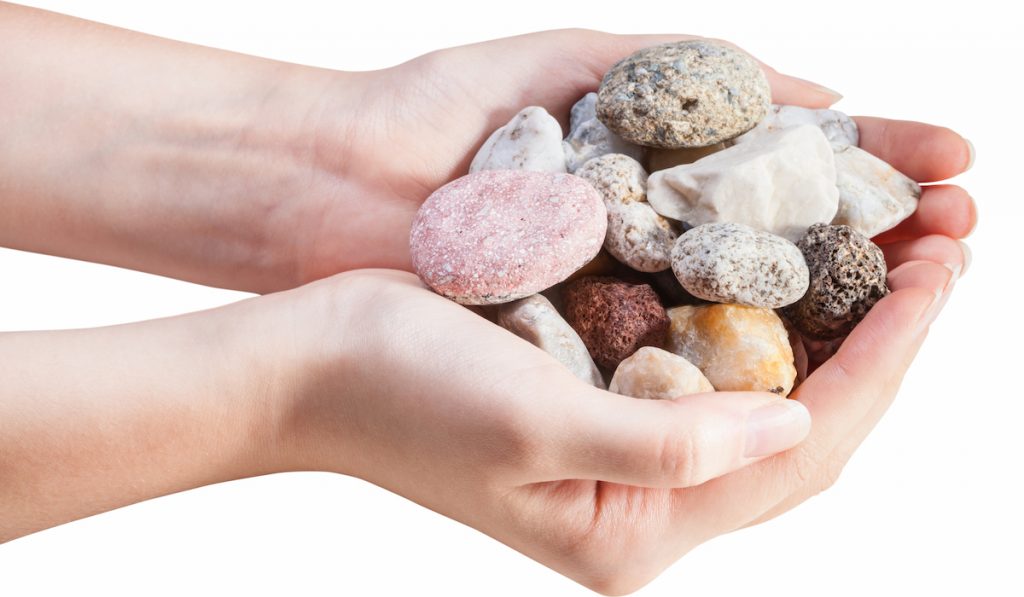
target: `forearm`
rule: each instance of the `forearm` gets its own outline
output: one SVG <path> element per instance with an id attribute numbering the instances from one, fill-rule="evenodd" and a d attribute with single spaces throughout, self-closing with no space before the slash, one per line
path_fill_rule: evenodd
<path id="1" fill-rule="evenodd" d="M 146 499 L 212 483 L 273 472 L 287 465 L 277 387 L 278 364 L 288 362 L 284 329 L 273 326 L 287 317 L 255 321 L 259 306 L 248 300 L 222 309 L 160 320 L 98 329 L 0 334 L 0 509 L 0 541 Z M 259 329 L 259 343 L 250 340 Z M 277 300 L 276 295 L 257 300 Z"/>
<path id="2" fill-rule="evenodd" d="M 301 276 L 302 236 L 294 224 L 316 218 L 300 210 L 316 209 L 317 203 L 292 200 L 310 194 L 325 196 L 338 191 L 339 182 L 324 165 L 315 132 L 325 114 L 343 113 L 345 98 L 355 94 L 355 76 L 266 60 L 167 40 L 37 10 L 0 3 L 0 245 L 118 265 L 208 284 L 260 292 L 298 285 Z M 334 168 L 342 164 L 343 156 L 330 156 Z"/>

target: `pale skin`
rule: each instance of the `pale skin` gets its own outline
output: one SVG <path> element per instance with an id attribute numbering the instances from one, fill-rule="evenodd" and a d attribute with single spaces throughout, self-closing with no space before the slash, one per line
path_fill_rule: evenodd
<path id="1" fill-rule="evenodd" d="M 0 7 L 0 245 L 95 261 L 266 295 L 210 311 L 95 330 L 0 333 L 0 541 L 147 499 L 216 482 L 283 471 L 327 470 L 365 479 L 478 529 L 594 590 L 610 594 L 633 592 L 698 544 L 716 536 L 777 516 L 828 486 L 892 401 L 903 375 L 966 263 L 960 239 L 973 229 L 977 215 L 970 195 L 952 184 L 927 187 L 916 215 L 879 238 L 889 263 L 892 294 L 878 303 L 833 356 L 819 366 L 786 403 L 774 395 L 749 392 L 692 395 L 672 401 L 634 400 L 585 386 L 542 352 L 477 315 L 426 290 L 409 270 L 408 228 L 418 205 L 434 188 L 462 174 L 485 137 L 525 105 L 542 105 L 565 124 L 571 103 L 596 86 L 606 68 L 635 49 L 684 36 L 620 36 L 581 30 L 545 32 L 435 52 L 392 68 L 362 73 L 327 71 L 192 46 L 22 7 L 0 3 Z M 921 182 L 949 179 L 969 167 L 970 146 L 952 130 L 919 123 L 858 117 L 863 147 Z M 766 68 L 776 102 L 823 108 L 838 99 L 832 92 Z M 750 435 L 748 422 L 767 413 L 771 424 Z"/>

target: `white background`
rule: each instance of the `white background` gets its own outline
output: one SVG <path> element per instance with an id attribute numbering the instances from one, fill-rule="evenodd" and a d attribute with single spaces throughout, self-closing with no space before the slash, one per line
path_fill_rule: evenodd
<path id="1" fill-rule="evenodd" d="M 978 155 L 975 167 L 957 180 L 978 200 L 981 223 L 970 241 L 975 259 L 907 376 L 894 407 L 857 454 L 833 489 L 774 522 L 712 541 L 687 555 L 639 595 L 804 595 L 925 594 L 1024 595 L 1024 582 L 1014 568 L 1021 564 L 1024 492 L 1020 489 L 1024 392 L 1021 387 L 1019 292 L 1022 207 L 1019 186 L 1022 94 L 1020 21 L 978 2 L 805 2 L 647 1 L 600 9 L 596 3 L 478 3 L 468 10 L 452 2 L 422 2 L 413 7 L 386 2 L 78 2 L 53 0 L 34 5 L 167 37 L 285 60 L 341 69 L 370 69 L 395 64 L 432 49 L 540 29 L 579 26 L 622 32 L 690 32 L 732 40 L 782 71 L 819 81 L 847 95 L 837 107 L 852 114 L 883 115 L 945 124 L 973 139 Z M 0 595 L 85 594 L 303 594 L 588 595 L 588 591 L 481 534 L 361 481 L 311 472 L 252 479 L 172 495 L 52 529 L 0 546 Z M 229 303 L 245 295 L 102 266 L 0 249 L 0 330 L 85 327 L 157 317 Z"/>

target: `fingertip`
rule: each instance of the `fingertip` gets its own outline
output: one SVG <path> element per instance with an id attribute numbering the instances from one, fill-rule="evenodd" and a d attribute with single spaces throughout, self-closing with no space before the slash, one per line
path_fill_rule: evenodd
<path id="1" fill-rule="evenodd" d="M 811 428 L 811 413 L 800 401 L 781 398 L 751 411 L 746 420 L 746 439 L 744 449 L 744 458 L 764 458 L 790 449 L 801 443 L 809 435 Z"/>
<path id="2" fill-rule="evenodd" d="M 821 84 L 794 76 L 781 73 L 762 63 L 762 67 L 770 84 L 773 102 L 777 104 L 796 105 L 814 109 L 828 108 L 844 97 L 838 92 Z"/>

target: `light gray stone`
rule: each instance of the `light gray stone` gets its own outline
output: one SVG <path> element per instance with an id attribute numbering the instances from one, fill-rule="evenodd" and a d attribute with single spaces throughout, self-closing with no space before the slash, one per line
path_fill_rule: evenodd
<path id="1" fill-rule="evenodd" d="M 738 304 L 757 307 L 777 308 L 797 302 L 808 289 L 809 272 L 800 249 L 786 239 L 736 223 L 712 223 L 698 226 L 681 235 L 672 252 L 672 269 L 683 288 L 696 297 L 715 302 Z"/>
<path id="2" fill-rule="evenodd" d="M 557 120 L 542 107 L 530 106 L 520 111 L 505 125 L 495 130 L 482 146 L 472 161 L 468 172 L 472 173 L 483 170 L 522 170 L 564 173 L 566 170 L 564 153 L 562 147 L 562 132 Z"/>
<path id="3" fill-rule="evenodd" d="M 854 146 L 835 147 L 836 181 L 839 192 L 839 205 L 837 213 L 831 223 L 848 225 L 869 238 L 892 228 L 915 212 L 922 189 L 917 183 L 874 155 Z"/>
<path id="4" fill-rule="evenodd" d="M 638 161 L 642 161 L 645 149 L 641 147 L 627 142 L 611 131 L 597 119 L 594 110 L 597 94 L 591 91 L 574 105 L 570 114 L 570 131 L 563 143 L 567 172 L 573 173 L 589 160 L 606 154 L 615 153 L 626 155 Z"/>
<path id="5" fill-rule="evenodd" d="M 836 185 L 835 159 L 830 145 L 821 129 L 812 125 L 799 125 L 766 133 L 749 142 L 730 147 L 694 162 L 655 172 L 648 179 L 647 200 L 660 215 L 694 225 L 718 222 L 735 222 L 797 241 L 813 223 L 831 222 L 837 212 L 839 195 Z"/>
<path id="6" fill-rule="evenodd" d="M 642 347 L 631 356 L 621 362 L 616 369 L 609 385 L 609 391 L 620 394 L 642 399 L 672 399 L 691 394 L 715 391 L 714 387 L 697 367 L 683 357 L 656 347 Z"/>
<path id="7" fill-rule="evenodd" d="M 605 385 L 601 374 L 580 337 L 560 315 L 549 300 L 540 295 L 533 295 L 498 307 L 497 323 L 501 326 L 545 351 L 564 365 L 577 377 L 589 384 L 604 389 Z"/>
<path id="8" fill-rule="evenodd" d="M 859 141 L 859 132 L 855 121 L 843 112 L 830 109 L 811 109 L 797 106 L 773 104 L 766 117 L 756 127 L 730 141 L 733 144 L 748 142 L 767 132 L 802 124 L 811 124 L 820 128 L 830 143 L 837 146 L 857 145 Z"/>
<path id="9" fill-rule="evenodd" d="M 606 154 L 590 160 L 575 174 L 588 181 L 596 188 L 603 199 L 608 212 L 608 227 L 604 245 L 605 249 L 618 260 L 636 270 L 644 272 L 657 272 L 669 269 L 671 252 L 678 235 L 669 221 L 656 213 L 646 201 L 646 190 L 647 175 L 642 166 L 631 157 L 620 154 Z"/>

